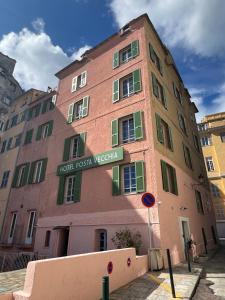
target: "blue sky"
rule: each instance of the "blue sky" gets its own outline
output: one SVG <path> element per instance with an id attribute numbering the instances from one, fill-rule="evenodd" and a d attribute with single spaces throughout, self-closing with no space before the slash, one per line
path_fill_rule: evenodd
<path id="1" fill-rule="evenodd" d="M 197 104 L 200 111 L 198 119 L 207 114 L 225 110 L 225 40 L 224 36 L 225 20 L 225 0 L 130 0 L 54 0 L 22 0 L 18 1 L 12 0 L 2 1 L 0 3 L 0 51 L 16 59 L 17 63 L 15 70 L 15 76 L 25 89 L 32 87 L 46 90 L 47 86 L 55 86 L 57 82 L 53 75 L 60 69 L 81 55 L 84 51 L 100 42 L 109 36 L 130 20 L 143 13 L 147 12 L 163 41 L 171 51 L 184 82 Z"/>

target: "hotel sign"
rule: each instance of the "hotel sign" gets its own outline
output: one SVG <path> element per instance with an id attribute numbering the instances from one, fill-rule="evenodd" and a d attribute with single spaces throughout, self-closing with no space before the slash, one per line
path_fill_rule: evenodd
<path id="1" fill-rule="evenodd" d="M 112 163 L 118 161 L 123 160 L 124 157 L 123 152 L 123 148 L 119 148 L 101 153 L 96 155 L 73 161 L 70 162 L 65 164 L 59 165 L 57 169 L 57 175 L 61 176 L 62 175 L 66 175 L 74 172 L 91 168 L 96 167 L 103 165 Z"/>

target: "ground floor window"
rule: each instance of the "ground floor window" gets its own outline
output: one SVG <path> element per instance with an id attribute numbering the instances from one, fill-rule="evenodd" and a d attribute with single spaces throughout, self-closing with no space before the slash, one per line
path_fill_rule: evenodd
<path id="1" fill-rule="evenodd" d="M 8 243 L 12 243 L 14 235 L 16 224 L 17 218 L 17 214 L 15 213 L 13 213 L 12 216 L 10 228 L 8 239 Z"/>
<path id="2" fill-rule="evenodd" d="M 122 168 L 123 178 L 123 192 L 125 193 L 129 193 L 136 192 L 136 177 L 135 166 L 134 164 L 130 164 L 130 165 L 125 166 Z"/>
<path id="3" fill-rule="evenodd" d="M 72 176 L 68 176 L 66 179 L 65 197 L 65 201 L 66 203 L 70 202 L 74 202 L 74 198 L 75 184 L 76 176 L 74 175 Z"/>
<path id="4" fill-rule="evenodd" d="M 36 211 L 31 211 L 29 217 L 28 225 L 27 230 L 26 238 L 25 243 L 27 244 L 31 244 L 32 242 L 34 228 L 36 215 Z"/>
<path id="5" fill-rule="evenodd" d="M 58 191 L 57 204 L 61 205 L 62 204 L 67 203 L 71 203 L 80 201 L 81 187 L 82 172 L 81 172 L 72 173 L 72 174 L 68 176 L 60 176 L 59 179 L 59 186 Z"/>
<path id="6" fill-rule="evenodd" d="M 103 229 L 97 229 L 96 231 L 97 247 L 97 251 L 106 251 L 107 249 L 107 230 Z"/>

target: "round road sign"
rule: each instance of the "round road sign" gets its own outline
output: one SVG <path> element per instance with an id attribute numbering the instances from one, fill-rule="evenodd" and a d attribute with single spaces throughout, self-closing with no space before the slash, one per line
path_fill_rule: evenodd
<path id="1" fill-rule="evenodd" d="M 108 264 L 107 268 L 108 274 L 111 274 L 113 270 L 113 263 L 110 261 Z"/>
<path id="2" fill-rule="evenodd" d="M 142 200 L 143 205 L 149 208 L 153 206 L 155 203 L 155 197 L 150 193 L 145 193 L 144 195 L 143 193 Z"/>

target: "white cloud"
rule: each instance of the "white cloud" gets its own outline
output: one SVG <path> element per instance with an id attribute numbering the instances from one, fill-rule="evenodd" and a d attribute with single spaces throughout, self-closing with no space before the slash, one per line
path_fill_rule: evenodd
<path id="1" fill-rule="evenodd" d="M 111 0 L 110 6 L 118 26 L 121 27 L 132 19 L 147 12 L 154 25 L 168 46 L 180 46 L 203 56 L 208 56 L 219 55 L 224 56 L 225 50 L 225 41 L 224 36 L 225 20 L 224 16 L 225 12 L 225 0 L 214 0 L 212 1 L 198 0 L 133 0 Z"/>
<path id="2" fill-rule="evenodd" d="M 17 63 L 15 67 L 14 75 L 24 89 L 34 88 L 46 90 L 48 86 L 56 87 L 57 83 L 57 80 L 54 74 L 61 69 L 72 62 L 75 59 L 79 58 L 82 52 L 90 48 L 87 45 L 77 50 L 69 57 L 60 46 L 53 44 L 49 35 L 44 32 L 44 21 L 40 18 L 31 23 L 37 32 L 30 31 L 28 28 L 23 28 L 19 33 L 11 32 L 3 36 L 0 40 L 0 51 L 9 56 L 16 59 Z"/>

